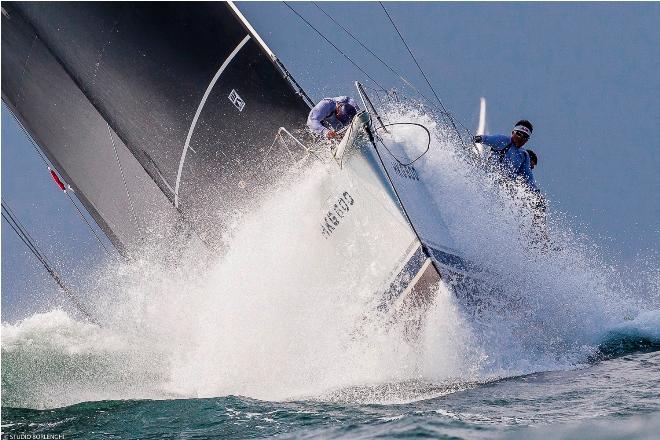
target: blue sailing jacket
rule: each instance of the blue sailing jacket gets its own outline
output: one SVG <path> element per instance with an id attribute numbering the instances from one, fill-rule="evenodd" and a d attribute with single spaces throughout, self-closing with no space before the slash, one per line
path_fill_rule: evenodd
<path id="1" fill-rule="evenodd" d="M 502 135 L 483 135 L 481 144 L 491 147 L 493 152 L 490 157 L 491 162 L 495 163 L 499 163 L 499 155 L 498 153 L 508 148 L 501 163 L 501 165 L 506 174 L 513 179 L 520 178 L 534 191 L 539 191 L 531 168 L 531 160 L 529 154 L 522 148 L 517 148 L 512 142 L 510 136 Z"/>
<path id="2" fill-rule="evenodd" d="M 330 129 L 339 130 L 345 126 L 335 117 L 335 110 L 338 103 L 347 103 L 354 107 L 359 113 L 359 108 L 353 97 L 342 96 L 331 98 L 325 98 L 312 108 L 307 119 L 307 125 L 313 132 L 324 136 Z"/>

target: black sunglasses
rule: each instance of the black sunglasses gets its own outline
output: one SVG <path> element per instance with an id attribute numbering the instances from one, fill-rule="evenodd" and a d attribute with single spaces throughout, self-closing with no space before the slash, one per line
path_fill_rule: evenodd
<path id="1" fill-rule="evenodd" d="M 518 135 L 520 137 L 524 139 L 529 139 L 529 135 L 526 134 L 526 133 L 519 131 L 514 131 L 514 133 Z"/>

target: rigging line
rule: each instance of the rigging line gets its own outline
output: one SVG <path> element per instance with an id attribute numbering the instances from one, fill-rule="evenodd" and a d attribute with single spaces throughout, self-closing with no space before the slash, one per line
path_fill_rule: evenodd
<path id="1" fill-rule="evenodd" d="M 34 239 L 31 235 L 18 219 L 16 215 L 6 202 L 2 201 L 2 206 L 5 211 L 2 215 L 12 228 L 35 256 L 44 266 L 49 274 L 54 277 L 60 287 L 65 288 L 61 280 L 52 267 L 53 266 L 42 252 L 38 248 Z"/>
<path id="2" fill-rule="evenodd" d="M 68 191 L 64 190 L 64 192 L 69 200 L 76 210 L 79 216 L 84 222 L 87 226 L 99 244 L 104 250 L 108 256 L 112 256 L 117 259 L 116 255 L 112 254 L 108 248 L 105 245 L 102 240 L 93 227 L 87 219 L 81 210 L 76 204 Z"/>
<path id="3" fill-rule="evenodd" d="M 31 243 L 22 235 L 15 224 L 10 220 L 11 218 L 6 215 L 5 212 L 2 212 L 2 217 L 9 225 L 14 231 L 21 240 L 28 248 L 39 261 L 43 265 L 48 269 L 48 264 L 39 253 L 36 249 L 33 248 Z"/>
<path id="4" fill-rule="evenodd" d="M 443 111 L 447 114 L 447 116 L 458 136 L 461 144 L 465 145 L 453 117 L 448 113 L 444 105 L 438 96 L 435 90 L 414 55 L 410 48 L 403 37 L 383 3 L 379 1 L 379 3 L 390 21 L 413 60 L 422 74 L 427 83 L 441 107 Z"/>
<path id="5" fill-rule="evenodd" d="M 396 76 L 406 85 L 410 87 L 421 96 L 424 100 L 428 102 L 429 100 L 426 96 L 403 76 L 389 65 L 388 63 L 383 60 L 375 53 L 365 45 L 356 37 L 345 27 L 334 19 L 329 13 L 319 6 L 317 2 L 313 2 L 314 5 L 325 14 L 328 18 L 345 32 L 355 41 L 368 52 L 373 56 L 382 64 L 387 68 Z"/>
<path id="6" fill-rule="evenodd" d="M 413 165 L 413 164 L 427 153 L 430 149 L 431 139 L 431 135 L 428 129 L 424 125 L 416 123 L 408 122 L 400 122 L 398 123 L 387 124 L 381 128 L 385 130 L 387 129 L 384 127 L 399 125 L 408 125 L 417 126 L 423 128 L 427 134 L 428 140 L 427 144 L 424 151 L 420 154 L 413 160 L 409 161 L 408 163 L 404 163 L 395 155 L 392 152 L 383 141 L 381 137 L 377 136 L 376 135 L 376 139 L 392 157 L 400 165 L 405 167 Z M 377 134 L 378 128 L 375 130 Z"/>
<path id="7" fill-rule="evenodd" d="M 430 258 L 430 256 L 424 243 L 412 220 L 394 183 L 381 155 L 376 145 L 373 133 L 369 127 L 365 125 L 365 130 L 374 149 L 390 185 L 393 190 L 396 197 L 408 223 L 420 244 L 425 255 Z M 431 263 L 439 275 L 441 273 L 438 267 L 431 257 Z"/>
<path id="8" fill-rule="evenodd" d="M 332 46 L 352 64 L 369 79 L 384 91 L 387 92 L 385 88 L 375 80 L 366 72 L 358 65 L 347 55 L 342 51 L 324 35 L 315 27 L 291 6 L 285 0 L 284 4 L 300 18 L 304 22 L 320 36 L 328 43 Z"/>
<path id="9" fill-rule="evenodd" d="M 5 200 L 3 197 L 1 200 L 1 205 L 2 209 L 3 209 L 8 212 L 8 213 L 13 219 L 17 218 L 17 216 L 13 210 Z M 32 239 L 28 231 L 23 228 L 21 231 L 22 232 L 31 239 Z"/>
<path id="10" fill-rule="evenodd" d="M 410 48 L 407 44 L 404 38 L 397 27 L 389 13 L 381 1 L 379 3 L 390 21 L 401 40 L 408 51 L 408 52 L 425 79 L 427 84 L 433 92 L 435 97 L 439 103 L 442 109 L 446 112 L 446 108 L 438 96 L 423 70 L 414 55 Z"/>
<path id="11" fill-rule="evenodd" d="M 32 249 L 35 253 L 41 261 L 48 261 L 38 249 L 34 243 L 37 243 L 34 239 L 23 225 L 18 221 L 17 216 L 8 204 L 2 199 L 2 207 L 11 219 L 13 223 L 18 229 L 20 233 L 29 243 L 29 245 L 26 241 L 26 245 Z"/>
<path id="12" fill-rule="evenodd" d="M 50 169 L 53 166 L 45 156 L 29 133 L 20 120 L 9 106 L 7 104 L 6 108 L 8 108 L 14 119 L 19 125 L 28 140 L 46 166 Z M 104 244 L 92 226 L 75 203 L 73 199 L 67 191 L 64 191 L 69 199 L 96 239 L 103 249 L 110 255 L 112 254 Z M 68 188 L 71 188 L 70 184 Z"/>
<path id="13" fill-rule="evenodd" d="M 49 161 L 47 160 L 45 156 L 36 144 L 32 137 L 19 119 L 9 105 L 6 105 L 6 107 L 10 112 L 15 120 L 19 125 L 25 135 L 46 166 L 50 167 L 51 165 Z"/>
<path id="14" fill-rule="evenodd" d="M 116 255 L 111 253 L 109 249 L 104 244 L 99 236 L 96 232 L 91 224 L 87 219 L 81 210 L 74 201 L 70 194 L 66 191 L 64 191 L 73 206 L 74 206 L 82 220 L 84 221 L 91 231 L 100 245 L 106 252 L 108 255 L 112 255 L 114 258 L 119 259 Z"/>
<path id="15" fill-rule="evenodd" d="M 128 188 L 120 161 L 110 126 L 106 124 L 111 141 L 117 163 L 118 164 L 122 180 L 124 187 L 129 203 L 130 210 L 133 218 L 138 235 L 141 237 L 141 233 L 139 225 L 134 209 L 133 203 Z"/>
<path id="16" fill-rule="evenodd" d="M 6 220 L 9 225 L 23 242 L 28 248 L 43 265 L 44 263 L 44 258 L 24 234 L 19 225 L 14 222 L 15 220 L 8 211 L 2 211 L 2 218 Z M 7 212 L 7 214 L 4 213 Z"/>
<path id="17" fill-rule="evenodd" d="M 71 301 L 74 305 L 90 322 L 97 323 L 72 291 L 66 286 L 61 278 L 51 265 L 39 250 L 34 242 L 29 239 L 30 235 L 27 231 L 23 229 L 20 223 L 11 213 L 9 208 L 2 201 L 2 207 L 5 208 L 5 212 L 2 212 L 2 217 L 10 226 L 28 248 L 39 261 L 47 272 L 54 280 L 60 288 Z"/>
<path id="18" fill-rule="evenodd" d="M 452 112 L 442 110 L 438 105 L 428 98 L 417 89 L 414 85 L 410 84 L 410 86 L 413 90 L 417 92 L 422 99 L 419 103 L 426 106 L 431 110 L 436 112 L 440 115 L 446 117 L 452 117 Z M 396 102 L 401 102 L 401 100 L 397 94 L 396 90 L 392 90 L 387 94 L 386 98 L 391 101 Z M 382 102 L 381 95 L 382 91 L 364 84 L 362 86 L 367 89 L 371 91 L 378 96 Z M 469 129 L 463 125 L 460 121 L 456 121 L 464 128 L 469 131 Z"/>

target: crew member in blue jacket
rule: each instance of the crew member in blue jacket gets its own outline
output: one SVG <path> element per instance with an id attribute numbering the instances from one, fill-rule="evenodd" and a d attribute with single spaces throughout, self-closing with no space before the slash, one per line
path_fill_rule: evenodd
<path id="1" fill-rule="evenodd" d="M 359 109 L 353 97 L 343 96 L 331 98 L 324 98 L 311 109 L 307 121 L 307 125 L 313 132 L 330 139 L 337 137 L 337 131 L 350 123 Z"/>
<path id="2" fill-rule="evenodd" d="M 522 148 L 530 138 L 533 130 L 532 124 L 526 120 L 520 120 L 515 124 L 510 137 L 505 135 L 491 135 L 475 136 L 472 141 L 491 147 L 491 154 L 490 158 L 491 162 L 499 166 L 505 174 L 514 179 L 520 178 L 524 182 L 535 192 L 539 192 L 533 175 L 530 156 L 526 150 Z"/>

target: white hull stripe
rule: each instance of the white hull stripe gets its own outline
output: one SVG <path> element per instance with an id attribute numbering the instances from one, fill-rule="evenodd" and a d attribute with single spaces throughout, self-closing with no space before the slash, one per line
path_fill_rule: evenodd
<path id="1" fill-rule="evenodd" d="M 174 204 L 178 209 L 179 202 L 178 195 L 183 167 L 191 139 L 199 117 L 204 106 L 214 86 L 223 72 L 232 60 L 248 41 L 252 37 L 248 34 L 236 47 L 225 60 L 212 79 L 205 92 L 195 114 L 186 139 L 179 163 L 174 192 Z"/>

